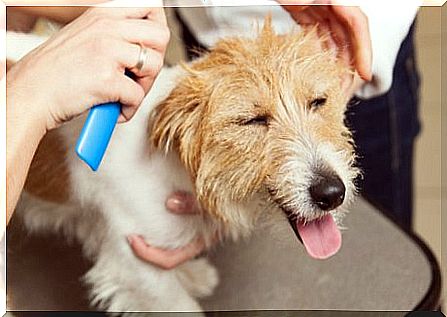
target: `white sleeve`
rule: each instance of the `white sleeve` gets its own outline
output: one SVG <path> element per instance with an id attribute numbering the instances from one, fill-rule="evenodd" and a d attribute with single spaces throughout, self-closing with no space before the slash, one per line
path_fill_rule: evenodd
<path id="1" fill-rule="evenodd" d="M 31 51 L 39 46 L 49 38 L 46 36 L 39 36 L 34 34 L 26 33 L 22 33 L 7 31 L 6 34 L 6 59 L 14 63 L 18 61 L 26 55 Z"/>
<path id="2" fill-rule="evenodd" d="M 417 12 L 418 8 L 422 4 L 422 0 L 388 0 L 384 5 L 383 0 L 377 1 L 360 1 L 360 8 L 368 17 L 371 35 L 373 56 L 373 81 L 364 85 L 355 95 L 364 98 L 370 98 L 387 92 L 391 88 L 394 64 L 400 47 L 408 32 Z M 271 13 L 273 24 L 278 33 L 285 33 L 296 27 L 296 23 L 285 10 L 280 7 L 276 1 L 268 0 L 258 1 L 256 6 L 217 6 L 229 2 L 222 0 L 206 0 L 207 4 L 216 6 L 201 6 L 202 0 L 198 1 L 197 8 L 179 8 L 180 15 L 201 44 L 211 46 L 220 38 L 228 36 L 252 36 L 256 34 L 255 29 L 256 24 L 261 25 L 267 15 Z"/>
<path id="3" fill-rule="evenodd" d="M 362 98 L 370 98 L 387 92 L 392 85 L 394 65 L 401 45 L 407 35 L 416 15 L 419 6 L 423 4 L 421 0 L 413 0 L 397 1 L 393 0 L 384 5 L 374 1 L 362 1 L 361 9 L 365 14 L 368 17 L 372 43 L 373 63 L 372 69 L 373 75 L 373 81 L 364 85 L 356 95 Z"/>
<path id="4" fill-rule="evenodd" d="M 286 11 L 281 8 L 276 1 L 270 0 L 258 0 L 255 5 L 244 6 L 239 4 L 249 3 L 249 0 L 207 0 L 206 3 L 211 6 L 199 5 L 204 0 L 198 0 L 194 4 L 198 6 L 193 8 L 180 7 L 178 11 L 180 15 L 197 39 L 202 44 L 209 47 L 215 44 L 216 41 L 222 38 L 230 36 L 239 36 L 250 37 L 257 34 L 256 30 L 257 26 L 262 26 L 264 20 L 267 15 L 271 14 L 273 23 L 277 32 L 282 33 L 288 32 L 296 26 L 295 22 Z M 228 4 L 233 4 L 233 6 L 228 6 Z M 183 0 L 176 0 L 179 2 Z"/>

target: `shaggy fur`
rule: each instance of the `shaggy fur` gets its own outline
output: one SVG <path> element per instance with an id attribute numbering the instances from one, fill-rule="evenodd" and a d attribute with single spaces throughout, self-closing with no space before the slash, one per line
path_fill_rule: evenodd
<path id="1" fill-rule="evenodd" d="M 339 64 L 331 51 L 325 51 L 315 32 L 276 35 L 268 21 L 256 39 L 233 38 L 222 40 L 209 53 L 191 64 L 163 70 L 135 118 L 131 122 L 117 127 L 101 167 L 97 173 L 92 173 L 75 155 L 73 149 L 84 119 L 80 118 L 65 125 L 43 142 L 36 157 L 19 210 L 29 230 L 62 230 L 66 235 L 74 237 L 82 243 L 85 254 L 95 262 L 84 281 L 91 285 L 91 302 L 99 308 L 111 311 L 199 311 L 200 307 L 194 298 L 211 294 L 218 281 L 217 273 L 205 258 L 192 260 L 168 272 L 143 262 L 134 256 L 126 240 L 127 234 L 140 233 L 150 245 L 166 248 L 178 248 L 201 236 L 210 245 L 217 231 L 220 239 L 247 236 L 264 217 L 280 217 L 286 219 L 284 212 L 308 222 L 325 214 L 313 204 L 309 196 L 309 187 L 314 174 L 327 169 L 340 177 L 346 188 L 346 197 L 340 209 L 349 201 L 354 192 L 353 180 L 358 172 L 353 166 L 354 156 L 350 133 L 344 124 L 344 114 L 348 98 L 341 88 L 341 80 L 349 71 Z M 170 214 L 165 208 L 165 198 L 175 190 L 189 191 L 195 194 L 203 210 L 202 214 L 187 217 Z"/>

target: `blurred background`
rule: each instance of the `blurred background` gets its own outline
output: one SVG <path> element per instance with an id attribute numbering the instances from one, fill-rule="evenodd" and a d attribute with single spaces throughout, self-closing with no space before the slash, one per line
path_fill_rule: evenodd
<path id="1" fill-rule="evenodd" d="M 446 173 L 441 154 L 441 130 L 445 130 L 445 125 L 447 121 L 447 116 L 445 109 L 441 112 L 441 93 L 443 89 L 445 95 L 445 81 L 441 80 L 442 72 L 441 57 L 445 66 L 447 23 L 447 4 L 442 7 L 423 7 L 419 13 L 416 40 L 417 57 L 422 80 L 420 115 L 422 130 L 416 143 L 415 164 L 415 197 L 414 229 L 427 243 L 432 249 L 440 262 L 444 275 L 444 313 L 447 301 L 446 290 L 447 286 L 446 279 L 446 261 L 445 256 L 446 250 L 445 231 L 443 240 L 441 235 L 442 224 L 441 219 L 441 211 L 445 206 L 447 190 L 446 183 L 441 181 L 442 175 Z M 441 45 L 445 46 L 441 54 Z"/>

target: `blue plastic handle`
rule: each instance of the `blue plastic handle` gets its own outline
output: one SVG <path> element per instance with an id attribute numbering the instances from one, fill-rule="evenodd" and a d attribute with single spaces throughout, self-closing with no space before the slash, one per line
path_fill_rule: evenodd
<path id="1" fill-rule="evenodd" d="M 117 102 L 110 102 L 92 107 L 86 120 L 77 142 L 75 150 L 80 159 L 84 161 L 93 171 L 97 171 L 103 158 L 108 145 L 111 138 L 119 116 L 121 111 L 121 104 Z M 133 79 L 135 76 L 131 71 L 126 70 L 124 74 Z"/>
<path id="2" fill-rule="evenodd" d="M 90 111 L 77 142 L 76 148 L 76 152 L 80 159 L 84 161 L 93 171 L 97 171 L 103 158 L 117 122 L 121 109 L 120 103 L 114 102 L 94 106 Z"/>

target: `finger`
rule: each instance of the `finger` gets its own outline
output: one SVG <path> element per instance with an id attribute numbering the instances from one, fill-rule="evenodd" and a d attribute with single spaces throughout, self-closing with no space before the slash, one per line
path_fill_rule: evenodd
<path id="1" fill-rule="evenodd" d="M 286 11 L 293 15 L 305 10 L 315 1 L 313 0 L 301 0 L 303 1 L 297 0 L 277 0 L 277 2 L 281 4 Z"/>
<path id="2" fill-rule="evenodd" d="M 342 23 L 344 23 L 349 33 L 352 46 L 356 69 L 362 79 L 370 81 L 372 77 L 372 47 L 368 22 L 366 16 L 361 12 L 359 8 L 340 6 L 337 5 L 332 7 L 333 12 L 335 13 Z"/>
<path id="3" fill-rule="evenodd" d="M 313 15 L 308 12 L 312 9 L 307 9 L 309 10 L 303 11 L 293 16 L 294 20 L 298 23 L 301 29 L 306 32 L 309 32 L 316 28 L 317 33 L 318 35 L 318 30 L 317 26 L 318 22 L 314 19 Z"/>
<path id="4" fill-rule="evenodd" d="M 309 8 L 309 6 L 302 6 L 286 5 L 282 5 L 283 9 L 284 9 L 296 20 L 295 16 L 296 16 L 302 12 Z"/>
<path id="5" fill-rule="evenodd" d="M 130 121 L 134 116 L 136 114 L 137 108 L 138 107 L 133 107 L 122 105 L 121 110 L 121 115 L 120 113 L 121 121 L 119 118 L 118 123 L 122 123 Z"/>
<path id="6" fill-rule="evenodd" d="M 321 36 L 324 41 L 325 50 L 329 51 L 334 54 L 334 57 L 337 56 L 337 52 L 339 51 L 337 44 L 333 38 L 330 26 L 330 22 L 326 22 L 326 23 L 321 25 Z"/>
<path id="7" fill-rule="evenodd" d="M 118 61 L 123 69 L 129 69 L 135 76 L 140 77 L 151 77 L 152 79 L 156 78 L 162 67 L 164 63 L 164 54 L 160 52 L 147 48 L 143 51 L 139 45 L 126 43 L 123 45 L 120 43 L 115 45 L 121 49 L 115 51 Z M 143 60 L 142 67 L 139 69 L 135 68 L 139 62 L 141 56 Z"/>
<path id="8" fill-rule="evenodd" d="M 292 17 L 298 24 L 299 22 L 299 18 L 301 17 L 303 13 L 312 8 L 313 7 L 305 5 L 301 6 L 287 5 L 282 5 L 283 9 L 285 9 Z"/>
<path id="9" fill-rule="evenodd" d="M 336 46 L 337 50 L 337 56 L 347 67 L 355 68 L 354 61 L 350 45 L 350 40 L 348 31 L 345 28 L 343 24 L 342 24 L 332 15 L 329 19 L 331 34 L 331 36 Z"/>
<path id="10" fill-rule="evenodd" d="M 120 124 L 128 122 L 128 121 L 121 113 L 118 118 L 117 123 Z"/>
<path id="11" fill-rule="evenodd" d="M 308 14 L 308 10 L 306 10 L 292 16 L 297 23 L 301 26 L 306 25 L 315 25 L 316 23 L 316 21 Z"/>
<path id="12" fill-rule="evenodd" d="M 137 44 L 125 42 L 115 39 L 111 41 L 111 45 L 116 48 L 120 48 L 112 52 L 113 56 L 118 62 L 122 67 L 123 70 L 127 68 L 128 69 L 132 68 L 137 64 L 139 60 L 141 47 Z"/>
<path id="13" fill-rule="evenodd" d="M 170 34 L 169 29 L 165 26 L 159 24 L 152 21 L 146 20 L 140 20 L 128 19 L 117 22 L 116 26 L 117 30 L 116 34 L 119 34 L 122 38 L 131 43 L 140 44 L 158 51 L 160 52 L 164 52 L 168 44 L 170 38 Z"/>
<path id="14" fill-rule="evenodd" d="M 198 239 L 181 248 L 169 250 L 154 247 L 147 244 L 142 237 L 134 235 L 128 236 L 128 241 L 134 253 L 138 258 L 155 265 L 163 269 L 172 269 L 185 262 L 193 258 L 202 252 L 205 246 L 203 240 Z"/>
<path id="15" fill-rule="evenodd" d="M 330 25 L 331 35 L 333 37 L 334 41 L 340 49 L 345 48 L 349 43 L 350 38 L 349 37 L 349 33 L 345 28 L 344 24 L 340 23 L 333 14 L 328 16 L 328 21 Z"/>
<path id="16" fill-rule="evenodd" d="M 147 76 L 149 77 L 137 77 L 133 79 L 144 89 L 145 94 L 147 94 L 153 85 L 155 81 L 156 77 L 151 77 Z"/>
<path id="17" fill-rule="evenodd" d="M 334 42 L 331 37 L 329 17 L 328 13 L 325 6 L 314 6 L 306 11 L 306 13 L 309 17 L 312 22 L 313 20 L 316 26 L 317 24 L 317 30 L 319 38 L 323 40 L 322 45 L 324 50 L 332 50 L 336 51 L 336 46 Z"/>
<path id="18" fill-rule="evenodd" d="M 356 92 L 360 89 L 364 82 L 357 73 L 352 73 L 350 74 L 346 74 L 342 80 L 342 87 L 341 87 L 343 92 L 349 99 L 353 97 L 355 93 Z"/>
<path id="19" fill-rule="evenodd" d="M 140 53 L 142 60 L 142 65 L 140 68 L 136 68 L 136 64 L 129 66 L 129 70 L 133 72 L 136 76 L 141 78 L 144 77 L 148 77 L 154 80 L 158 75 L 162 68 L 164 63 L 164 54 L 151 49 L 146 49 L 143 51 L 139 52 L 138 56 L 140 59 Z"/>
<path id="20" fill-rule="evenodd" d="M 322 24 L 326 22 L 327 17 L 327 13 L 324 9 L 323 10 L 324 6 L 313 6 L 306 10 L 306 14 L 308 14 L 314 22 L 315 23 L 317 23 Z"/>
<path id="21" fill-rule="evenodd" d="M 119 94 L 116 99 L 122 104 L 121 110 L 121 114 L 123 118 L 127 121 L 131 119 L 137 110 L 141 103 L 145 95 L 143 88 L 138 84 L 130 78 L 122 74 L 117 75 L 120 80 L 116 80 L 114 86 L 109 88 L 114 92 Z M 121 117 L 118 122 L 123 122 Z"/>
<path id="22" fill-rule="evenodd" d="M 164 8 L 161 6 L 159 7 L 154 7 L 147 17 L 147 19 L 160 23 L 162 25 L 167 26 L 167 20 Z"/>
<path id="23" fill-rule="evenodd" d="M 181 191 L 178 191 L 169 196 L 166 202 L 166 207 L 171 213 L 178 214 L 195 214 L 199 213 L 199 209 L 196 203 L 196 199 L 192 194 Z"/>

